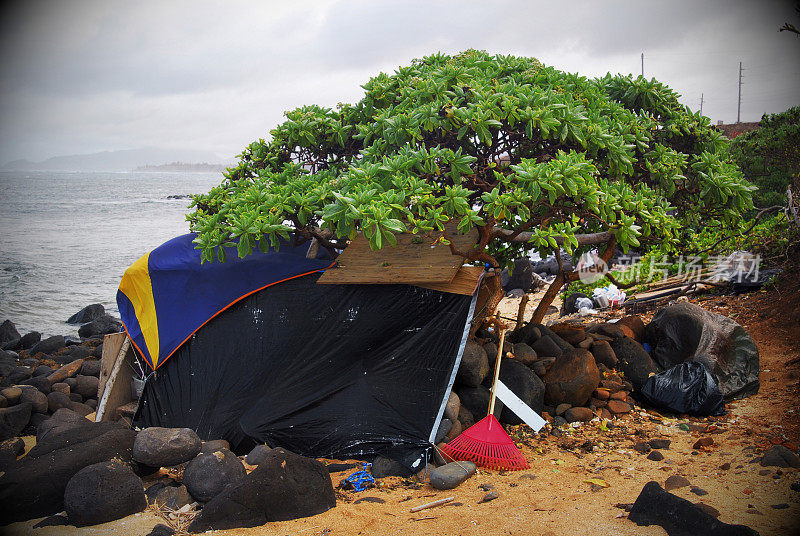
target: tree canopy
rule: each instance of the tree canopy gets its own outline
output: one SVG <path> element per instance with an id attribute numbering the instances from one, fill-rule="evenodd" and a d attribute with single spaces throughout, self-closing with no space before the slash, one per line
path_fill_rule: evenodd
<path id="1" fill-rule="evenodd" d="M 569 252 L 607 241 L 626 249 L 650 243 L 678 243 L 686 230 L 701 225 L 728 225 L 752 207 L 751 189 L 727 151 L 727 141 L 706 118 L 679 104 L 677 93 L 653 79 L 619 75 L 590 79 L 549 67 L 532 58 L 497 55 L 471 50 L 456 55 L 434 54 L 397 69 L 393 75 L 381 73 L 364 84 L 365 96 L 356 104 L 340 104 L 335 110 L 311 104 L 286 113 L 286 121 L 272 130 L 270 139 L 251 142 L 217 188 L 193 199 L 194 212 L 187 217 L 204 261 L 225 260 L 224 246 L 237 245 L 239 256 L 277 244 L 280 237 L 303 241 L 315 238 L 330 250 L 341 249 L 361 230 L 375 250 L 395 244 L 397 232 L 428 233 L 448 244 L 448 222 L 464 232 L 477 227 L 481 239 L 473 250 L 452 252 L 472 261 L 506 264 L 530 248 L 546 254 L 562 247 Z"/>

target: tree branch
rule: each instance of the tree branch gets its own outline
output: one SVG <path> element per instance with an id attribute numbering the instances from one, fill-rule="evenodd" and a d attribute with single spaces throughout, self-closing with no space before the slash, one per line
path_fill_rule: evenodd
<path id="1" fill-rule="evenodd" d="M 492 237 L 512 243 L 528 243 L 534 233 L 529 232 L 518 232 L 507 229 L 496 227 Z M 578 241 L 578 246 L 601 244 L 608 242 L 614 235 L 609 232 L 601 232 L 578 235 L 575 236 Z M 564 238 L 557 235 L 556 240 L 559 246 L 564 245 Z"/>

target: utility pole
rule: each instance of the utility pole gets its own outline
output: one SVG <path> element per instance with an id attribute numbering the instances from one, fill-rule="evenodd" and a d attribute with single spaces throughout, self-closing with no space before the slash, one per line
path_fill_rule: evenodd
<path id="1" fill-rule="evenodd" d="M 643 78 L 644 74 L 644 54 L 642 51 L 641 56 L 641 75 Z"/>
<path id="2" fill-rule="evenodd" d="M 701 93 L 700 111 L 700 113 L 701 117 L 703 113 L 703 111 L 704 95 L 705 94 Z"/>
<path id="3" fill-rule="evenodd" d="M 742 76 L 742 62 L 739 62 L 739 71 L 738 94 L 737 117 L 737 123 L 741 122 L 740 121 L 741 101 Z"/>

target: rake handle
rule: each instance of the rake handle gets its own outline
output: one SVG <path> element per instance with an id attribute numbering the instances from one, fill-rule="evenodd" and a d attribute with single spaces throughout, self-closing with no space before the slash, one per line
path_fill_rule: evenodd
<path id="1" fill-rule="evenodd" d="M 493 414 L 495 405 L 496 397 L 495 391 L 496 389 L 496 384 L 499 379 L 499 373 L 506 331 L 505 325 L 501 329 L 499 345 L 496 361 L 491 391 L 489 408 L 487 416 Z"/>

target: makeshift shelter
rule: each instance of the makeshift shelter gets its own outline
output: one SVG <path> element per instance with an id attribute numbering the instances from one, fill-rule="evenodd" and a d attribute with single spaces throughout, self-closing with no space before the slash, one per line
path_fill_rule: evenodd
<path id="1" fill-rule="evenodd" d="M 462 282 L 470 277 L 447 276 L 460 281 L 461 294 L 406 284 L 316 284 L 322 272 L 334 264 L 326 254 L 307 259 L 308 244 L 296 248 L 285 242 L 277 251 L 257 252 L 241 260 L 230 250 L 227 263 L 200 263 L 199 251 L 192 244 L 193 235 L 184 235 L 168 242 L 138 260 L 125 272 L 118 294 L 119 310 L 128 336 L 153 372 L 148 375 L 135 419 L 138 426 L 190 427 L 204 439 L 226 439 L 239 452 L 257 443 L 280 446 L 305 456 L 345 458 L 383 453 L 414 467 L 434 439 L 463 351 L 475 307 L 479 277 L 473 277 L 472 288 Z"/>

